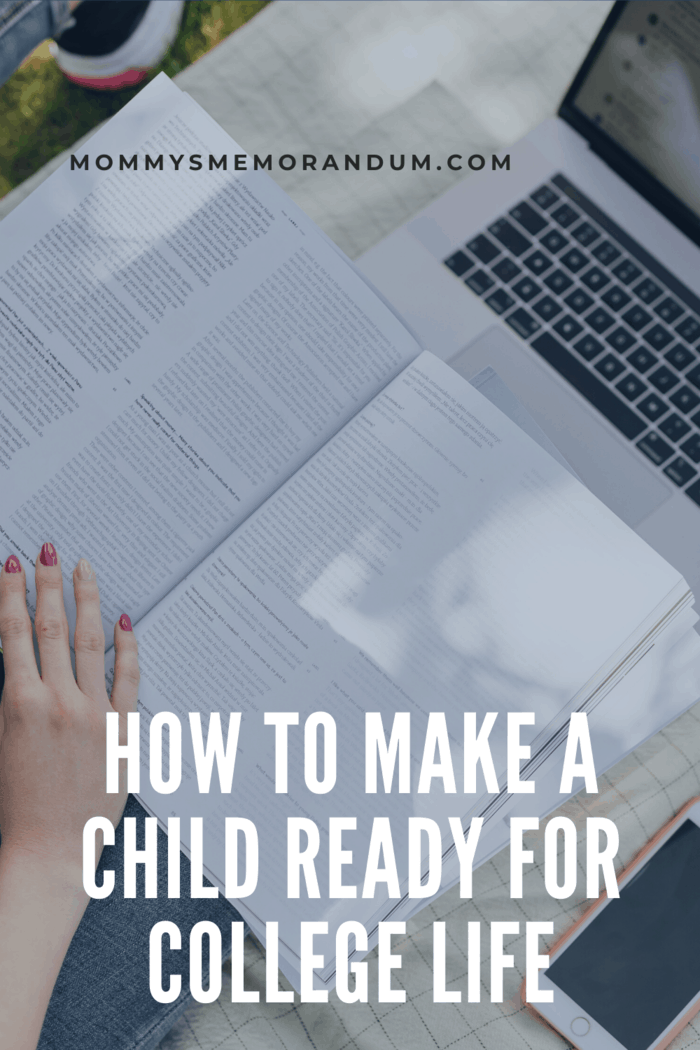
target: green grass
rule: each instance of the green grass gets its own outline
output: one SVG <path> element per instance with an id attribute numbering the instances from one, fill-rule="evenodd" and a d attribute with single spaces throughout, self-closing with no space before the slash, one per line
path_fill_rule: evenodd
<path id="1" fill-rule="evenodd" d="M 69 83 L 43 50 L 0 87 L 0 197 L 27 178 L 53 157 L 70 146 L 92 128 L 115 113 L 133 97 L 143 85 L 117 92 L 91 91 Z M 182 24 L 176 40 L 162 63 L 150 73 L 149 80 L 163 70 L 171 77 L 184 69 L 257 13 L 268 0 L 191 0 L 186 5 Z"/>

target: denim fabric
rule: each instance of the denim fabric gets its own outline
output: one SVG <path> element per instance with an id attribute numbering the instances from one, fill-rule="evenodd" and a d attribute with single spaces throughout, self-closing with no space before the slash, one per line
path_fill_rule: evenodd
<path id="1" fill-rule="evenodd" d="M 58 37 L 67 26 L 71 18 L 67 0 L 0 0 L 0 86 L 4 83 L 36 46 L 49 37 Z"/>
<path id="2" fill-rule="evenodd" d="M 115 888 L 111 896 L 103 900 L 91 900 L 63 963 L 48 1009 L 38 1046 L 41 1050 L 153 1050 L 192 1000 L 189 994 L 189 932 L 196 922 L 209 919 L 221 928 L 223 957 L 227 959 L 231 949 L 231 922 L 241 918 L 225 899 L 189 899 L 190 872 L 188 859 L 181 853 L 181 899 L 167 898 L 167 836 L 158 829 L 158 898 L 143 898 L 143 864 L 137 867 L 137 898 L 123 898 L 123 821 L 116 830 L 114 847 L 105 847 L 96 879 L 99 886 L 104 868 L 115 870 Z M 168 973 L 181 973 L 183 991 L 178 1000 L 169 1004 L 156 1003 L 149 991 L 149 933 L 155 922 L 167 919 L 177 923 L 182 935 L 182 949 L 169 952 L 168 939 L 164 938 L 163 965 L 163 986 L 168 987 Z M 145 811 L 134 797 L 129 796 L 124 816 L 137 817 L 137 848 L 142 849 Z M 208 974 L 207 956 L 202 972 Z"/>

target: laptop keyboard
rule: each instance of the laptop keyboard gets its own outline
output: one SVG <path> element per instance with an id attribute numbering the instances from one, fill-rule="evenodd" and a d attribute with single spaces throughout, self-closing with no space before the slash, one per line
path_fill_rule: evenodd
<path id="1" fill-rule="evenodd" d="M 444 260 L 444 264 L 575 388 L 678 487 L 700 506 L 700 299 L 630 237 L 560 173 Z"/>

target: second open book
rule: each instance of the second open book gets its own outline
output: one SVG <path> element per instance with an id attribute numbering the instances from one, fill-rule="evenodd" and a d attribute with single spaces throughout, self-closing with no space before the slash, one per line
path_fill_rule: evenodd
<path id="1" fill-rule="evenodd" d="M 532 755 L 520 774 L 539 781 L 536 795 L 514 800 L 538 815 L 557 805 L 556 767 L 571 711 L 589 711 L 599 767 L 608 766 L 696 699 L 697 648 L 691 595 L 684 580 L 521 428 L 417 341 L 347 260 L 267 177 L 260 172 L 231 170 L 242 151 L 195 103 L 161 75 L 87 144 L 88 170 L 63 167 L 1 224 L 0 233 L 0 359 L 6 378 L 0 397 L 3 479 L 0 550 L 29 559 L 48 536 L 57 544 L 67 573 L 83 554 L 96 565 L 107 629 L 125 609 L 137 623 L 142 665 L 141 708 L 145 737 L 151 715 L 169 709 L 187 723 L 188 712 L 243 712 L 232 794 L 199 794 L 187 746 L 183 784 L 174 794 L 158 795 L 143 774 L 141 801 L 163 822 L 180 815 L 186 850 L 190 816 L 205 817 L 205 872 L 224 890 L 224 817 L 248 817 L 259 829 L 259 889 L 235 904 L 263 940 L 266 920 L 280 922 L 280 968 L 299 987 L 299 921 L 328 921 L 318 985 L 332 986 L 334 930 L 344 919 L 359 919 L 371 934 L 383 917 L 404 918 L 420 903 L 405 896 L 408 816 L 427 816 L 440 823 L 445 853 L 443 890 L 456 878 L 449 817 L 487 816 L 478 860 L 501 847 L 510 798 L 506 791 L 462 790 L 463 712 L 498 713 L 490 739 L 501 790 L 505 784 L 506 712 L 534 712 L 536 723 L 520 732 Z M 361 887 L 373 817 L 390 817 L 401 887 L 398 899 L 382 883 L 372 898 L 328 899 L 327 832 L 330 817 L 356 817 L 357 827 L 343 842 L 354 853 L 342 880 Z M 410 712 L 413 755 L 410 792 L 364 793 L 364 715 L 381 711 L 387 735 L 396 712 Z M 303 722 L 316 710 L 332 714 L 338 731 L 337 784 L 326 795 L 311 792 L 303 780 Z M 287 819 L 309 817 L 320 827 L 321 845 L 316 863 L 321 898 L 287 899 Z M 445 713 L 456 784 L 436 776 L 428 793 L 416 790 L 429 712 Z M 275 793 L 274 731 L 263 723 L 263 712 L 298 712 L 300 727 L 290 728 L 288 792 Z M 163 158 L 163 166 L 145 170 L 144 155 Z M 228 171 L 206 164 L 228 154 Z M 190 156 L 204 158 L 203 171 L 190 168 Z M 141 162 L 120 169 L 119 156 Z"/>

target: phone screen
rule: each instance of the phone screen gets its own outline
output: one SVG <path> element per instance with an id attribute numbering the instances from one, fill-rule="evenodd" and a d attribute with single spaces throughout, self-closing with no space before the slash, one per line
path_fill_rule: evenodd
<path id="1" fill-rule="evenodd" d="M 546 971 L 548 978 L 628 1050 L 645 1050 L 700 991 L 700 827 L 687 819 L 620 892 L 620 897 L 603 906 L 599 914 Z"/>

